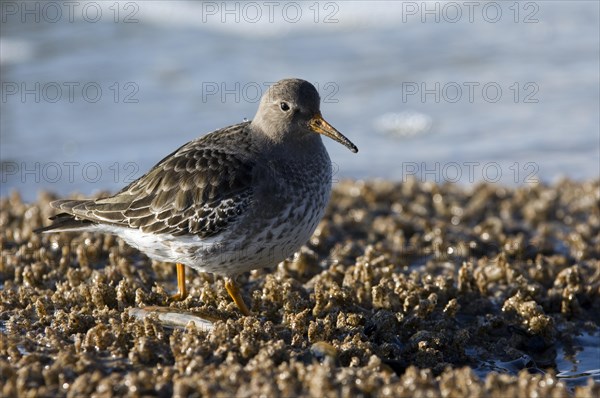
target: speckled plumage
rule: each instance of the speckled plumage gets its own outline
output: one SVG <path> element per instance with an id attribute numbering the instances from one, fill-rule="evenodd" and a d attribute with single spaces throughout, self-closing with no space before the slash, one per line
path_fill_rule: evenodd
<path id="1" fill-rule="evenodd" d="M 200 271 L 210 272 L 230 277 L 252 269 L 273 266 L 299 249 L 310 237 L 323 215 L 331 190 L 331 162 L 319 134 L 330 136 L 356 152 L 355 146 L 323 120 L 320 114 L 318 93 L 310 83 L 297 79 L 286 79 L 273 85 L 263 97 L 254 120 L 217 130 L 184 145 L 162 160 L 146 174 L 113 196 L 94 200 L 62 200 L 51 202 L 52 206 L 63 211 L 45 231 L 87 230 L 116 234 L 154 259 L 184 264 Z"/>

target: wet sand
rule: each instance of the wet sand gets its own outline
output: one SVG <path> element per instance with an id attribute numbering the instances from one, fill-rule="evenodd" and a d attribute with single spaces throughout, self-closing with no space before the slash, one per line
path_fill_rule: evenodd
<path id="1" fill-rule="evenodd" d="M 175 266 L 151 261 L 115 237 L 87 233 L 33 234 L 31 230 L 49 223 L 51 194 L 41 194 L 37 203 L 24 204 L 16 193 L 0 200 L 0 286 L 0 396 L 241 396 L 376 396 L 399 397 L 422 396 L 600 396 L 600 361 L 581 364 L 576 372 L 566 373 L 557 364 L 579 354 L 578 338 L 586 335 L 593 344 L 600 334 L 600 183 L 564 181 L 555 184 L 507 188 L 490 184 L 467 187 L 414 182 L 343 182 L 336 185 L 327 214 L 309 243 L 295 257 L 278 265 L 274 270 L 256 270 L 238 279 L 254 315 L 243 318 L 227 295 L 223 279 L 189 270 L 187 274 L 190 296 L 182 302 L 170 303 L 168 298 L 175 288 Z M 131 310 L 159 306 L 175 312 L 198 314 L 214 321 L 212 332 L 191 324 L 186 327 L 171 327 L 154 315 L 140 319 L 130 314 Z"/>

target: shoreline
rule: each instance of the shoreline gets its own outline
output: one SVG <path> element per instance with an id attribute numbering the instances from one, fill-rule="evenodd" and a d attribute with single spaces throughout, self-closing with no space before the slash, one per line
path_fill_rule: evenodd
<path id="1" fill-rule="evenodd" d="M 254 315 L 242 318 L 225 292 L 222 278 L 190 271 L 187 276 L 190 295 L 184 302 L 169 304 L 167 298 L 175 286 L 175 266 L 153 262 L 115 237 L 86 233 L 32 235 L 53 214 L 47 203 L 53 196 L 44 192 L 35 203 L 24 204 L 16 193 L 0 199 L 0 246 L 2 253 L 0 268 L 0 372 L 5 380 L 0 396 L 74 396 L 96 394 L 168 395 L 278 396 L 401 396 L 421 394 L 456 396 L 573 395 L 583 397 L 600 395 L 600 362 L 584 364 L 573 374 L 563 372 L 565 358 L 576 358 L 579 352 L 600 352 L 600 323 L 600 181 L 571 181 L 514 187 L 483 183 L 467 187 L 460 185 L 374 180 L 335 183 L 328 211 L 310 241 L 293 260 L 287 260 L 272 270 L 256 270 L 240 277 L 240 285 Z M 152 316 L 139 321 L 128 315 L 128 309 L 168 305 L 172 310 L 202 313 L 217 318 L 210 333 L 191 326 L 171 329 Z"/>

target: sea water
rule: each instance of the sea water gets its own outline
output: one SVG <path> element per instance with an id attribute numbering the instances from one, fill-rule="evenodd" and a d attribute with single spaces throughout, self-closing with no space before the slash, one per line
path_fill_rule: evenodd
<path id="1" fill-rule="evenodd" d="M 2 95 L 0 124 L 1 196 L 17 189 L 27 200 L 35 199 L 37 191 L 50 190 L 64 196 L 76 191 L 87 195 L 100 190 L 115 191 L 145 173 L 155 163 L 187 141 L 218 128 L 253 118 L 261 95 L 273 81 L 286 77 L 301 77 L 314 83 L 321 92 L 323 117 L 360 147 L 358 155 L 325 138 L 334 166 L 334 181 L 344 178 L 420 179 L 441 183 L 470 184 L 483 181 L 511 185 L 551 182 L 559 178 L 591 179 L 599 177 L 599 3 L 586 1 L 520 2 L 184 2 L 63 2 L 2 2 L 1 68 Z"/>

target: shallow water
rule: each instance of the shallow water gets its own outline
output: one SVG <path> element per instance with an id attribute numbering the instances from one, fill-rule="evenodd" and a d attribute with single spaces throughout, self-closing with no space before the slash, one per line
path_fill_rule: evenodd
<path id="1" fill-rule="evenodd" d="M 574 345 L 567 350 L 563 346 L 559 347 L 557 354 L 557 377 L 565 380 L 565 382 L 571 386 L 581 385 L 585 385 L 590 377 L 598 384 L 600 381 L 600 331 L 593 333 L 583 332 L 581 335 L 574 337 Z"/>
<path id="2" fill-rule="evenodd" d="M 592 333 L 584 332 L 579 336 L 574 337 L 574 345 L 567 350 L 564 345 L 559 345 L 554 354 L 554 358 L 547 358 L 555 367 L 556 377 L 566 383 L 570 388 L 586 385 L 590 377 L 597 383 L 600 382 L 600 335 L 598 331 Z M 521 370 L 526 369 L 531 373 L 545 373 L 543 369 L 549 364 L 538 364 L 534 358 L 528 355 L 524 355 L 514 360 L 506 361 L 499 359 L 481 359 L 477 347 L 473 347 L 467 350 L 466 354 L 476 362 L 473 369 L 478 376 L 483 379 L 491 372 L 507 373 L 516 376 Z"/>
<path id="3" fill-rule="evenodd" d="M 95 7 L 74 8 L 71 23 L 68 10 L 57 1 L 61 16 L 50 6 L 29 12 L 18 3 L 4 2 L 1 47 L 2 77 L 1 157 L 2 165 L 1 196 L 16 188 L 29 201 L 43 188 L 64 195 L 76 191 L 88 194 L 100 190 L 116 191 L 186 141 L 217 128 L 253 117 L 259 96 L 273 80 L 295 75 L 315 83 L 322 94 L 324 116 L 357 144 L 361 151 L 356 156 L 334 142 L 326 142 L 335 165 L 335 179 L 377 177 L 400 180 L 412 175 L 421 180 L 466 183 L 477 181 L 522 184 L 554 180 L 563 175 L 578 179 L 598 178 L 599 38 L 598 2 L 570 1 L 514 3 L 498 2 L 499 11 L 476 1 L 471 13 L 465 2 L 429 3 L 430 14 L 417 2 L 364 2 L 278 3 L 271 13 L 263 3 L 254 2 L 259 13 L 240 2 L 91 2 L 101 8 L 98 19 Z"/>

